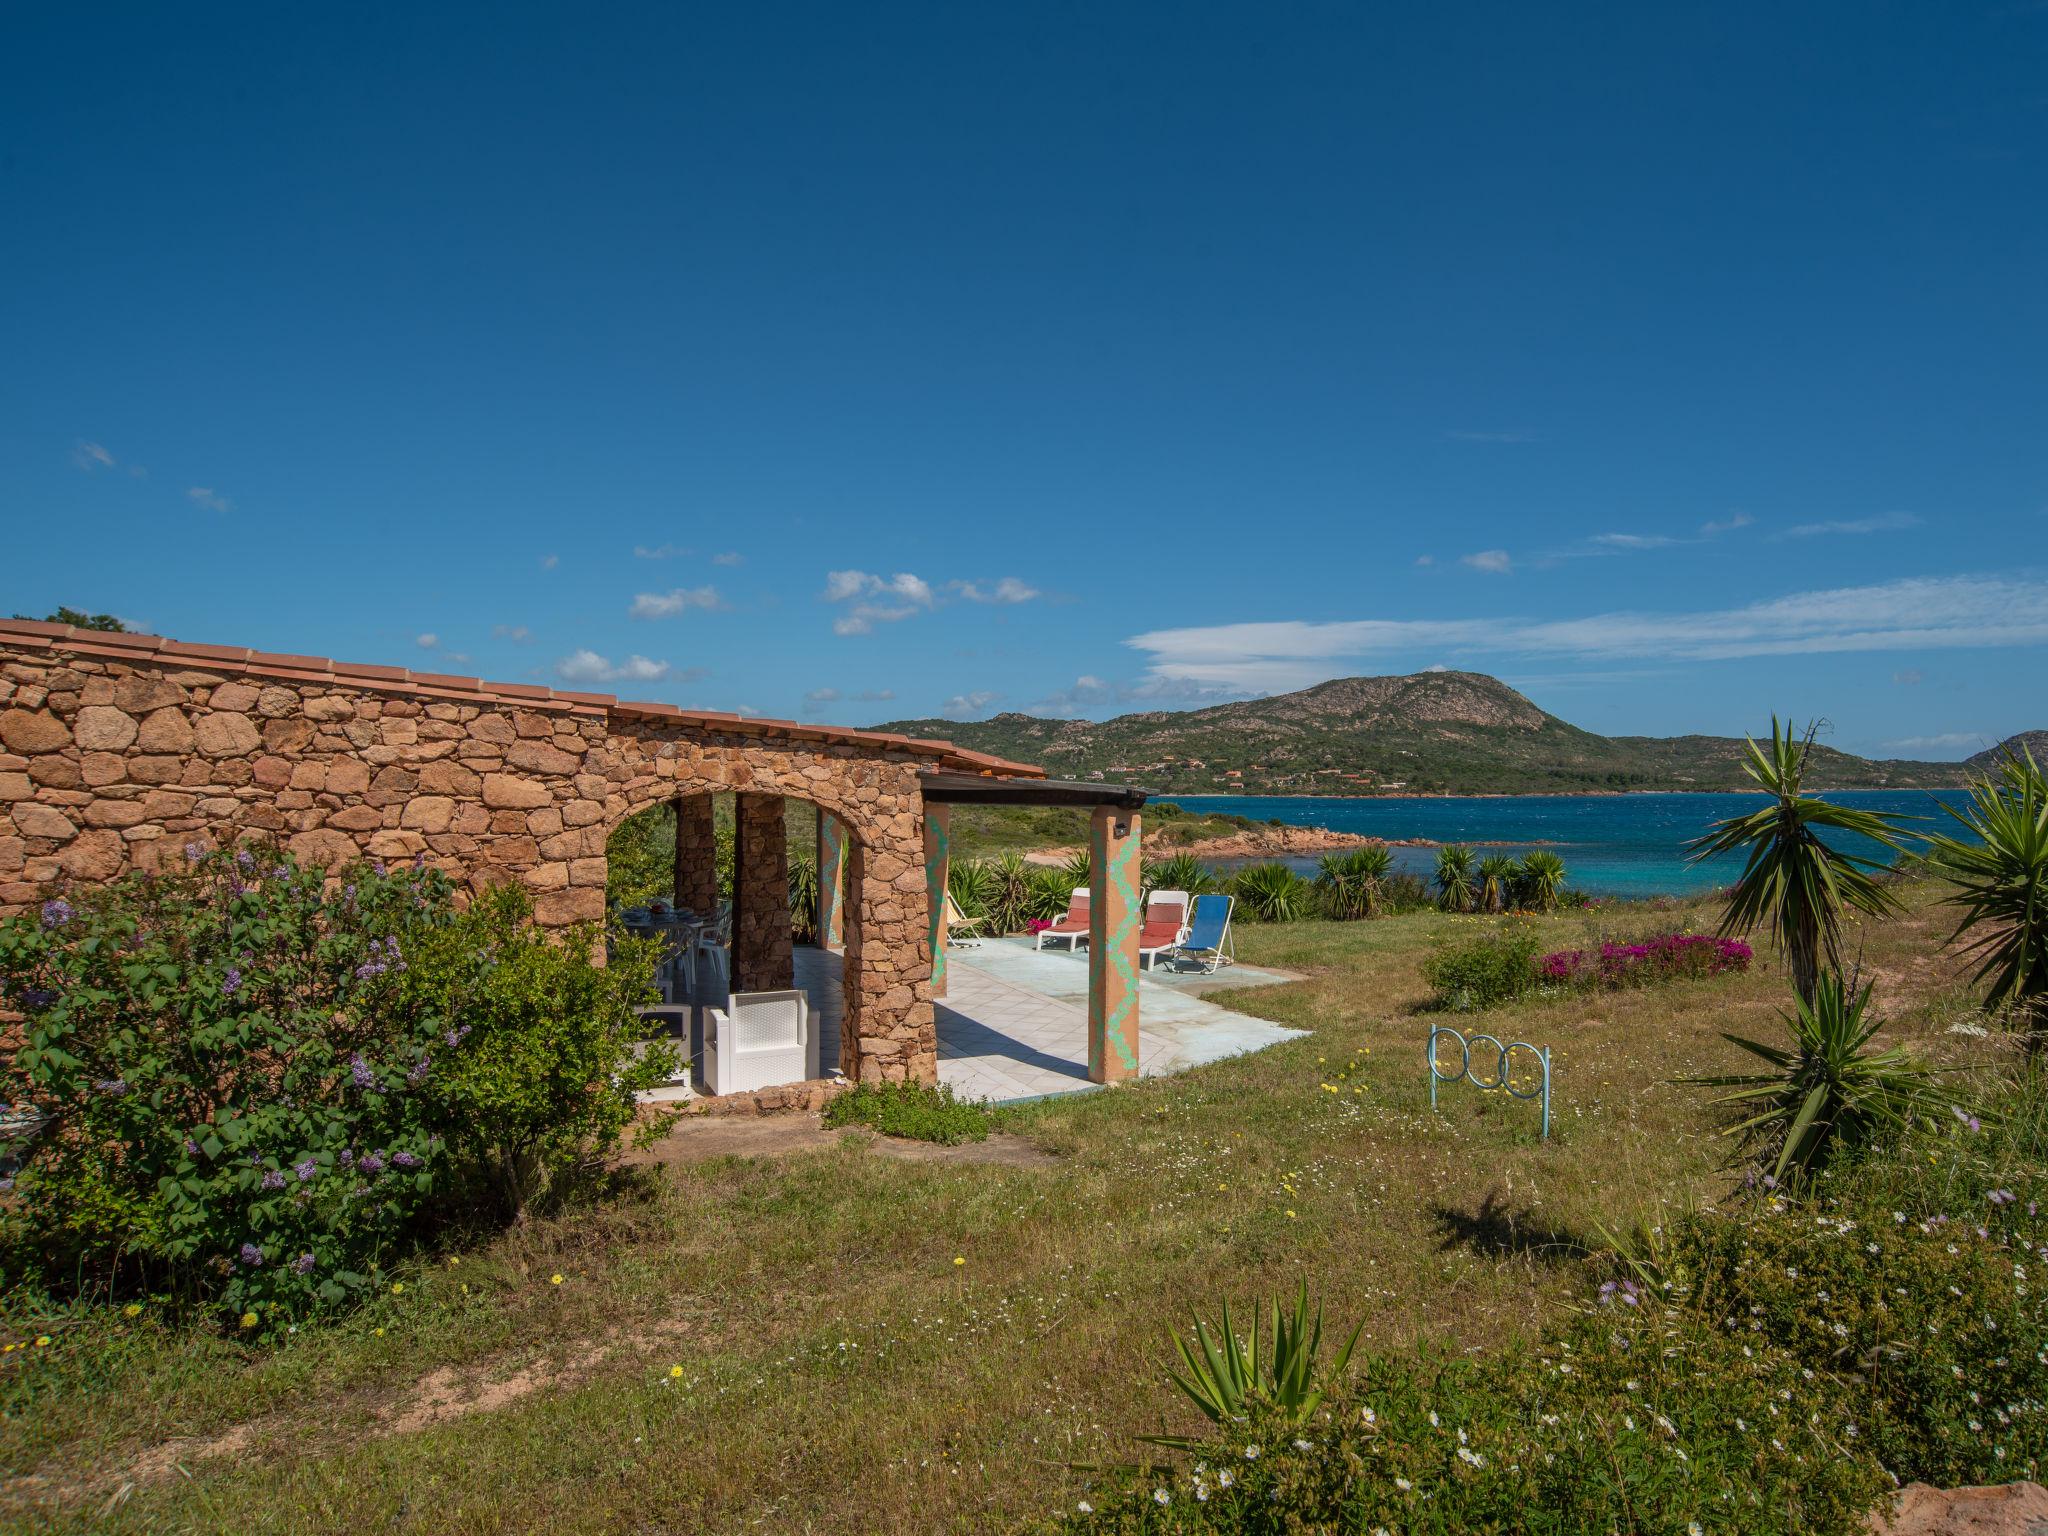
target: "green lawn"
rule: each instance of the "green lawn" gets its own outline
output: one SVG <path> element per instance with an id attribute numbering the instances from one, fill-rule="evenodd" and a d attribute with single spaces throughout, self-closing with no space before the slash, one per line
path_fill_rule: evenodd
<path id="1" fill-rule="evenodd" d="M 1475 1026 L 1555 1047 L 1555 1137 L 1539 1144 L 1534 1106 L 1447 1087 L 1440 1114 L 1429 1112 L 1419 963 L 1432 945 L 1482 921 L 1425 914 L 1364 924 L 1243 928 L 1242 958 L 1303 972 L 1303 982 L 1229 994 L 1231 1006 L 1315 1031 L 1308 1039 L 1174 1078 L 1005 1112 L 1001 1125 L 1055 1156 L 1038 1168 L 880 1156 L 856 1132 L 825 1150 L 630 1171 L 593 1204 L 389 1278 L 405 1287 L 365 1313 L 257 1351 L 205 1331 L 99 1312 L 9 1311 L 0 1381 L 7 1528 L 58 1531 L 864 1531 L 1009 1529 L 1078 1496 L 1072 1464 L 1132 1455 L 1135 1433 L 1195 1427 L 1160 1374 L 1165 1328 L 1196 1305 L 1311 1282 L 1336 1319 L 1366 1318 L 1365 1348 L 1491 1348 L 1585 1290 L 1579 1260 L 1596 1230 L 1724 1191 L 1703 1095 L 1668 1080 L 1738 1060 L 1718 1032 L 1769 1033 L 1786 990 L 1777 969 L 1653 991 L 1516 1005 Z M 1915 889 L 1907 916 L 1851 931 L 1899 1034 L 1947 1055 L 1969 1040 L 1946 1029 L 1966 1008 L 1928 891 Z M 1698 915 L 1683 909 L 1542 919 L 1557 946 Z"/>

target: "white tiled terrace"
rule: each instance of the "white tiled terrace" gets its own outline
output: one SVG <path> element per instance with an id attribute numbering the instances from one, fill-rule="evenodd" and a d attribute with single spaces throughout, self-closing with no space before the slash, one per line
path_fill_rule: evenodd
<path id="1" fill-rule="evenodd" d="M 935 1002 L 940 1079 L 962 1097 L 1008 1102 L 1092 1089 L 1088 1074 L 1088 956 L 1055 949 L 1035 950 L 1027 939 L 993 939 L 948 948 L 948 996 Z M 1201 996 L 1208 991 L 1292 980 L 1285 974 L 1237 964 L 1211 976 L 1162 970 L 1143 973 L 1139 993 L 1141 1075 L 1162 1075 L 1264 1048 L 1302 1033 L 1221 1007 Z M 795 950 L 795 984 L 809 993 L 819 1028 L 822 1063 L 837 1062 L 841 1010 L 840 955 L 820 948 Z"/>

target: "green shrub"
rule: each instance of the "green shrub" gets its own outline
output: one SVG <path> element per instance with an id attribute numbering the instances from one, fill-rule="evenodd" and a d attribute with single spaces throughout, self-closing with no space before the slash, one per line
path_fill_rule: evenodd
<path id="1" fill-rule="evenodd" d="M 1510 894 L 1515 905 L 1528 910 L 1543 912 L 1555 911 L 1562 898 L 1568 873 L 1565 864 L 1557 854 L 1544 848 L 1529 853 L 1516 864 L 1509 884 Z"/>
<path id="2" fill-rule="evenodd" d="M 1476 938 L 1451 944 L 1432 953 L 1423 964 L 1423 974 L 1436 993 L 1436 1006 L 1453 1011 L 1470 1011 L 1495 1006 L 1524 995 L 1536 986 L 1537 938 L 1532 932 L 1512 922 Z"/>
<path id="3" fill-rule="evenodd" d="M 1162 859 L 1146 863 L 1143 874 L 1144 891 L 1147 895 L 1156 890 L 1182 890 L 1193 896 L 1220 890 L 1220 884 L 1210 867 L 1190 853 L 1179 852 Z"/>
<path id="4" fill-rule="evenodd" d="M 637 1094 L 668 1077 L 676 1066 L 673 1048 L 665 1044 L 636 1051 L 646 1032 L 634 1009 L 654 999 L 655 942 L 618 940 L 606 965 L 592 963 L 604 939 L 594 924 L 548 933 L 532 925 L 531 899 L 520 887 L 499 886 L 477 897 L 467 910 L 418 938 L 405 971 L 392 975 L 369 1000 L 369 1006 L 409 1036 L 439 1039 L 420 1084 L 462 1183 L 489 1193 L 502 1217 L 518 1219 L 564 1177 L 611 1151 L 634 1118 Z"/>
<path id="5" fill-rule="evenodd" d="M 1236 897 L 1239 912 L 1258 921 L 1285 922 L 1297 920 L 1306 915 L 1314 896 L 1310 883 L 1292 868 L 1276 861 L 1243 866 L 1228 881 L 1229 890 Z"/>
<path id="6" fill-rule="evenodd" d="M 815 857 L 793 856 L 788 859 L 788 893 L 793 941 L 798 944 L 815 944 L 819 942 L 818 927 L 819 869 Z"/>
<path id="7" fill-rule="evenodd" d="M 1314 884 L 1324 915 L 1335 920 L 1366 919 L 1380 914 L 1383 906 L 1382 890 L 1391 864 L 1390 850 L 1385 845 L 1368 845 L 1323 856 Z"/>
<path id="8" fill-rule="evenodd" d="M 990 1118 L 984 1104 L 956 1098 L 950 1086 L 904 1082 L 881 1084 L 862 1083 L 828 1102 L 822 1118 L 828 1127 L 864 1125 L 886 1135 L 950 1145 L 987 1139 Z"/>
<path id="9" fill-rule="evenodd" d="M 1123 1474 L 1060 1523 L 1067 1530 L 1133 1532 L 1526 1532 L 1552 1536 L 1700 1529 L 1808 1536 L 1851 1536 L 1885 1485 L 1873 1458 L 1847 1444 L 1826 1383 L 1782 1351 L 1749 1346 L 1682 1313 L 1617 1307 L 1579 1318 L 1539 1345 L 1481 1357 L 1393 1356 L 1366 1362 L 1312 1422 L 1297 1427 L 1267 1415 L 1228 1428 L 1182 1466 Z"/>
<path id="10" fill-rule="evenodd" d="M 670 802 L 663 801 L 624 819 L 609 835 L 606 846 L 607 869 L 606 892 L 608 905 L 614 910 L 643 906 L 656 899 L 671 900 L 674 894 L 675 813 Z M 730 816 L 721 814 L 713 823 L 714 851 L 718 887 L 722 898 L 730 899 L 736 858 L 736 831 Z"/>
<path id="11" fill-rule="evenodd" d="M 1067 912 L 1072 894 L 1077 884 L 1085 885 L 1087 881 L 1076 882 L 1068 868 L 1031 865 L 1026 880 L 1026 891 L 1021 926 L 1032 921 L 1055 922 Z"/>
<path id="12" fill-rule="evenodd" d="M 1462 912 L 1472 911 L 1478 899 L 1477 864 L 1473 850 L 1464 844 L 1448 844 L 1439 848 L 1435 868 L 1435 880 L 1438 892 L 1438 903 L 1445 911 Z"/>
<path id="13" fill-rule="evenodd" d="M 601 1141 L 634 1079 L 616 1080 L 631 991 L 644 987 L 653 962 L 630 945 L 612 969 L 591 964 L 592 929 L 557 947 L 523 926 L 524 897 L 487 900 L 458 915 L 447 880 L 435 870 L 356 865 L 334 878 L 256 845 L 211 855 L 191 847 L 186 868 L 53 898 L 36 914 L 0 923 L 0 990 L 26 1021 L 5 1097 L 49 1117 L 26 1153 L 8 1222 L 16 1266 L 25 1253 L 50 1286 L 144 1285 L 224 1308 L 253 1329 L 344 1303 L 364 1289 L 379 1259 L 429 1234 L 436 1222 L 471 1208 L 479 1170 L 544 1161 L 567 1145 Z M 598 1050 L 596 1032 L 620 1051 Z"/>

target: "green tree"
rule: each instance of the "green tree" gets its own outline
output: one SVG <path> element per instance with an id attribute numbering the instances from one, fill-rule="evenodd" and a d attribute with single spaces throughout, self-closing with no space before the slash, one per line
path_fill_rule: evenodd
<path id="1" fill-rule="evenodd" d="M 1446 911 L 1467 912 L 1473 909 L 1476 899 L 1475 875 L 1476 865 L 1473 850 L 1465 844 L 1448 844 L 1439 849 L 1435 874 L 1439 903 Z"/>
<path id="2" fill-rule="evenodd" d="M 61 605 L 54 613 L 47 615 L 43 622 L 67 624 L 80 629 L 104 632 L 127 632 L 127 625 L 119 618 L 110 614 L 90 614 Z M 29 619 L 28 615 L 18 613 L 13 616 L 17 619 Z"/>
<path id="3" fill-rule="evenodd" d="M 1823 831 L 1864 837 L 1895 853 L 1900 847 L 1896 826 L 1906 818 L 1835 804 L 1802 791 L 1816 726 L 1799 735 L 1773 717 L 1769 752 L 1750 739 L 1746 740 L 1744 771 L 1771 800 L 1757 811 L 1723 820 L 1687 846 L 1694 862 L 1726 852 L 1745 852 L 1746 866 L 1729 892 L 1719 931 L 1725 935 L 1767 927 L 1784 952 L 1799 998 L 1812 1004 L 1823 964 L 1840 970 L 1840 918 L 1845 906 L 1877 916 L 1898 910 L 1898 900 L 1874 878 L 1883 862 L 1836 848 L 1822 838 Z"/>

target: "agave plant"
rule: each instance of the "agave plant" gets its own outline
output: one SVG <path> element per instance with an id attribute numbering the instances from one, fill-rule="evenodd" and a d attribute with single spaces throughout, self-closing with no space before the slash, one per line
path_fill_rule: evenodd
<path id="1" fill-rule="evenodd" d="M 1144 887 L 1147 895 L 1156 890 L 1180 890 L 1188 892 L 1190 896 L 1218 890 L 1218 882 L 1212 870 L 1191 854 L 1183 851 L 1146 865 L 1143 874 Z"/>
<path id="2" fill-rule="evenodd" d="M 1033 867 L 1013 850 L 1006 851 L 988 864 L 990 884 L 987 912 L 994 930 L 999 933 L 1010 933 L 1020 930 L 1031 916 L 1031 882 Z"/>
<path id="3" fill-rule="evenodd" d="M 1906 1128 L 1915 1119 L 1932 1123 L 1956 1106 L 1955 1097 L 1942 1086 L 1939 1071 L 1895 1047 L 1875 1051 L 1869 1047 L 1882 1022 L 1869 1015 L 1870 988 L 1857 988 L 1831 969 L 1817 978 L 1812 999 L 1798 998 L 1796 1012 L 1788 1018 L 1793 1038 L 1789 1049 L 1728 1035 L 1724 1038 L 1767 1063 L 1768 1072 L 1693 1079 L 1699 1085 L 1735 1089 L 1715 1102 L 1732 1108 L 1735 1117 L 1724 1133 L 1739 1140 L 1738 1161 L 1752 1161 L 1777 1184 L 1797 1186 L 1821 1170 L 1839 1150 L 1859 1147 Z"/>
<path id="4" fill-rule="evenodd" d="M 1516 879 L 1521 866 L 1514 858 L 1503 854 L 1493 854 L 1480 859 L 1477 869 L 1478 891 L 1477 901 L 1481 911 L 1500 912 L 1506 909 L 1514 897 Z"/>
<path id="5" fill-rule="evenodd" d="M 1468 845 L 1448 844 L 1439 849 L 1435 874 L 1439 905 L 1448 911 L 1465 912 L 1472 910 L 1476 899 L 1474 853 Z"/>
<path id="6" fill-rule="evenodd" d="M 1284 922 L 1296 920 L 1304 914 L 1311 894 L 1311 886 L 1301 875 L 1283 863 L 1269 862 L 1241 867 L 1230 880 L 1230 889 L 1247 914 L 1261 921 Z"/>
<path id="7" fill-rule="evenodd" d="M 1391 854 L 1383 844 L 1368 845 L 1327 855 L 1321 860 L 1314 884 L 1327 916 L 1341 920 L 1371 918 L 1381 912 L 1383 884 L 1391 865 Z"/>
<path id="8" fill-rule="evenodd" d="M 793 940 L 799 944 L 816 944 L 819 940 L 817 924 L 819 888 L 818 866 L 814 858 L 796 855 L 788 860 L 788 894 Z"/>
<path id="9" fill-rule="evenodd" d="M 2016 1019 L 2028 1032 L 2029 1049 L 2039 1053 L 2048 1042 L 2048 874 L 2048 779 L 2029 751 L 2003 760 L 1997 773 L 1972 784 L 1968 810 L 1945 809 L 1971 834 L 1967 840 L 1944 836 L 1931 839 L 1935 870 L 1958 888 L 1949 900 L 1963 911 L 1950 943 L 1971 935 L 1962 952 L 1979 960 L 1978 981 L 1987 983 L 1990 1003 L 2011 1006 Z"/>
<path id="10" fill-rule="evenodd" d="M 1060 867 L 1060 871 L 1069 889 L 1091 885 L 1093 868 L 1091 850 L 1081 848 L 1070 854 Z"/>
<path id="11" fill-rule="evenodd" d="M 1882 861 L 1839 850 L 1822 839 L 1822 830 L 1864 837 L 1895 853 L 1900 847 L 1896 827 L 1907 818 L 1830 803 L 1801 790 L 1816 728 L 1797 737 L 1788 721 L 1782 729 L 1774 715 L 1769 752 L 1750 739 L 1746 742 L 1744 771 L 1772 799 L 1770 804 L 1749 814 L 1726 819 L 1687 845 L 1694 862 L 1725 852 L 1746 851 L 1745 869 L 1729 892 L 1719 931 L 1725 935 L 1767 926 L 1783 950 L 1799 997 L 1812 1003 L 1823 964 L 1840 970 L 1840 916 L 1845 906 L 1878 916 L 1898 910 L 1898 900 L 1873 877 L 1884 868 Z"/>
<path id="12" fill-rule="evenodd" d="M 1028 873 L 1022 921 L 1056 922 L 1068 909 L 1074 883 L 1062 867 L 1031 866 Z"/>
<path id="13" fill-rule="evenodd" d="M 1563 895 L 1567 873 L 1565 864 L 1557 854 L 1548 850 L 1537 849 L 1524 856 L 1515 867 L 1513 887 L 1517 905 L 1528 909 L 1545 912 L 1555 911 Z"/>
<path id="14" fill-rule="evenodd" d="M 1321 1404 L 1328 1386 L 1346 1370 L 1362 1329 L 1362 1319 L 1325 1370 L 1319 1365 L 1323 1320 L 1320 1304 L 1310 1313 L 1307 1283 L 1303 1279 L 1291 1310 L 1284 1312 L 1278 1297 L 1270 1301 L 1270 1329 L 1262 1342 L 1258 1307 L 1254 1305 L 1250 1334 L 1239 1339 L 1228 1302 L 1223 1302 L 1219 1329 L 1214 1332 L 1197 1316 L 1192 1340 L 1171 1333 L 1180 1368 L 1167 1370 L 1169 1378 L 1213 1424 L 1232 1425 L 1256 1411 L 1275 1415 L 1291 1428 L 1307 1423 Z M 1177 1450 L 1201 1450 L 1205 1443 L 1185 1437 L 1149 1436 L 1146 1441 Z"/>

